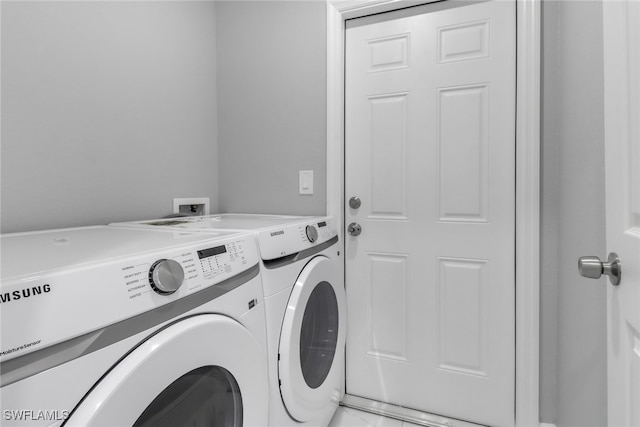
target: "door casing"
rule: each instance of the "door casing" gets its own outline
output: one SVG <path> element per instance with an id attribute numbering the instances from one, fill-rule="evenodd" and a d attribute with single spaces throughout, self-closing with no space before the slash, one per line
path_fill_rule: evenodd
<path id="1" fill-rule="evenodd" d="M 540 99 L 541 0 L 517 0 L 517 28 L 516 119 L 516 309 L 516 402 L 515 409 L 516 427 L 539 425 L 539 315 L 540 285 L 539 280 L 540 212 Z M 344 182 L 344 66 L 345 20 L 433 2 L 429 0 L 327 0 L 327 214 L 334 217 L 341 235 L 340 251 L 344 252 L 344 213 L 345 205 Z"/>

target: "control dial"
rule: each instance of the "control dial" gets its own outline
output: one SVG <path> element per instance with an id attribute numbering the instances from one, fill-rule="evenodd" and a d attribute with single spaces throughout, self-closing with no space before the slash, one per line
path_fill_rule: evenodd
<path id="1" fill-rule="evenodd" d="M 314 226 L 308 225 L 306 228 L 306 235 L 308 239 L 311 243 L 313 243 L 317 240 L 318 236 L 318 232 Z"/>
<path id="2" fill-rule="evenodd" d="M 168 259 L 162 259 L 155 262 L 151 267 L 149 271 L 149 281 L 151 286 L 155 292 L 164 295 L 168 295 L 174 293 L 182 284 L 184 280 L 184 271 L 181 264 L 176 261 Z"/>

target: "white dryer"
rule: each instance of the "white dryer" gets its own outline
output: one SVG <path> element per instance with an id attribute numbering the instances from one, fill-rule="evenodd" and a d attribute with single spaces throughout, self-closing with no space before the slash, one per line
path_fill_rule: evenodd
<path id="1" fill-rule="evenodd" d="M 2 281 L 0 285 L 0 331 L 2 338 L 0 353 L 0 397 L 2 426 L 164 426 L 191 425 L 264 426 L 268 418 L 268 387 L 264 301 L 259 271 L 259 257 L 254 237 L 249 233 L 222 231 L 216 233 L 131 229 L 104 226 L 1 235 Z"/>
<path id="2" fill-rule="evenodd" d="M 192 230 L 233 229 L 250 230 L 255 233 L 262 261 L 261 272 L 264 290 L 267 324 L 270 394 L 269 425 L 278 427 L 290 425 L 327 426 L 333 415 L 344 392 L 344 350 L 346 331 L 346 302 L 343 278 L 339 273 L 338 233 L 331 218 L 290 216 L 229 214 L 190 217 L 143 221 L 131 223 L 127 226 L 142 227 L 176 228 Z"/>

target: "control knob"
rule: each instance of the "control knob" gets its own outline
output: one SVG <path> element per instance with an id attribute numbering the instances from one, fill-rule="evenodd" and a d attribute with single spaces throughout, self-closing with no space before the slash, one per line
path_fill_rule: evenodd
<path id="1" fill-rule="evenodd" d="M 313 243 L 317 240 L 318 236 L 318 232 L 314 226 L 308 225 L 306 228 L 306 235 L 309 241 L 309 242 Z"/>
<path id="2" fill-rule="evenodd" d="M 151 286 L 156 293 L 163 295 L 168 295 L 173 293 L 183 284 L 184 278 L 184 270 L 179 262 L 169 259 L 160 259 L 152 265 L 149 271 L 149 281 Z"/>

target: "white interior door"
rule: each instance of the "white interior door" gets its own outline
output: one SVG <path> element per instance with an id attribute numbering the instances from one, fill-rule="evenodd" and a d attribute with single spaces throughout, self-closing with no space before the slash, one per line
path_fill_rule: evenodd
<path id="1" fill-rule="evenodd" d="M 497 1 L 461 6 L 447 2 L 349 21 L 346 29 L 345 180 L 346 199 L 357 197 L 362 204 L 346 208 L 345 221 L 361 225 L 361 235 L 346 235 L 346 281 L 348 316 L 346 390 L 349 394 L 449 417 L 494 426 L 514 426 L 515 321 L 514 248 L 515 230 L 515 1 Z"/>
<path id="2" fill-rule="evenodd" d="M 640 3 L 636 1 L 604 1 L 605 102 L 605 123 L 607 246 L 608 251 L 617 253 L 622 263 L 622 275 L 619 286 L 608 285 L 608 415 L 610 427 L 640 426 Z"/>

